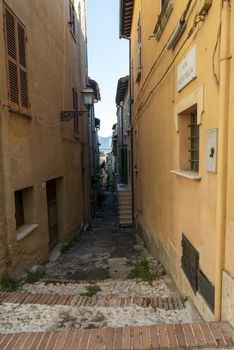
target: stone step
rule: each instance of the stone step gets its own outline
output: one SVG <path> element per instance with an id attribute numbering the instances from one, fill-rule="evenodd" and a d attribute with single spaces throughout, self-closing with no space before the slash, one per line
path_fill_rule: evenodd
<path id="1" fill-rule="evenodd" d="M 123 217 L 119 217 L 119 223 L 125 224 L 132 223 L 132 216 L 127 216 Z"/>
<path id="2" fill-rule="evenodd" d="M 119 220 L 129 218 L 132 220 L 132 212 L 128 211 L 123 211 L 119 213 Z"/>
<path id="3" fill-rule="evenodd" d="M 127 222 L 119 222 L 119 227 L 124 228 L 125 227 L 126 228 L 134 226 L 133 225 L 133 223 L 129 221 Z"/>
<path id="4" fill-rule="evenodd" d="M 128 218 L 132 219 L 132 212 L 128 211 L 122 211 L 124 212 L 120 212 L 119 215 L 119 220 L 124 219 L 128 219 Z"/>
<path id="5" fill-rule="evenodd" d="M 233 329 L 226 323 L 210 322 L 208 323 L 204 322 L 202 323 L 180 324 L 169 324 L 137 326 L 115 328 L 85 329 L 67 329 L 44 332 L 37 332 L 0 334 L 0 350 L 11 350 L 16 349 L 20 350 L 29 349 L 49 349 L 53 350 L 64 349 L 70 350 L 74 349 L 79 350 L 104 349 L 109 350 L 125 350 L 174 349 L 215 349 L 220 348 L 225 349 L 229 348 L 234 349 Z"/>
<path id="6" fill-rule="evenodd" d="M 127 196 L 131 196 L 131 191 L 127 190 L 123 191 L 119 191 L 118 193 L 118 197 L 124 196 L 129 195 Z"/>
<path id="7" fill-rule="evenodd" d="M 119 202 L 119 207 L 123 206 L 128 205 L 132 207 L 132 201 L 131 200 L 126 198 L 127 199 L 124 199 L 120 201 Z"/>
<path id="8" fill-rule="evenodd" d="M 130 213 L 130 216 L 132 211 L 128 209 L 121 209 L 119 212 L 119 217 L 122 213 L 124 215 Z"/>
<path id="9" fill-rule="evenodd" d="M 132 204 L 128 203 L 122 203 L 119 205 L 119 209 L 122 209 L 127 208 L 132 210 Z"/>

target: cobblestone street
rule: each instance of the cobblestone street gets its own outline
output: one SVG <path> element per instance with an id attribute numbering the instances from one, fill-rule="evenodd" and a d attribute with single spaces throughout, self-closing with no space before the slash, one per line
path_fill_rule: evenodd
<path id="1" fill-rule="evenodd" d="M 233 331 L 227 324 L 211 323 L 205 323 L 200 317 L 192 303 L 184 297 L 180 295 L 171 278 L 166 274 L 162 265 L 148 253 L 140 237 L 136 235 L 132 228 L 119 228 L 117 219 L 116 198 L 114 194 L 106 193 L 102 208 L 98 211 L 92 226 L 69 245 L 69 249 L 59 256 L 57 260 L 46 264 L 44 278 L 33 284 L 23 284 L 16 293 L 0 293 L 0 349 L 107 349 L 135 349 L 200 348 L 233 347 Z M 144 266 L 143 273 L 141 269 L 137 271 L 138 266 Z"/>

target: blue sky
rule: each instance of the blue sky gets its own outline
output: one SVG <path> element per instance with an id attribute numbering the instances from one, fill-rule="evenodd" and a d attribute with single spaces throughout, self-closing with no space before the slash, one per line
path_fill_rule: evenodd
<path id="1" fill-rule="evenodd" d="M 112 134 L 112 126 L 116 121 L 116 112 L 115 99 L 117 83 L 119 78 L 128 74 L 128 41 L 124 39 L 119 40 L 119 0 L 87 0 L 87 12 L 88 34 L 88 49 L 89 75 L 92 79 L 96 80 L 99 85 L 101 92 L 101 101 L 95 105 L 96 117 L 101 119 L 101 127 L 99 135 L 104 136 L 108 136 Z"/>

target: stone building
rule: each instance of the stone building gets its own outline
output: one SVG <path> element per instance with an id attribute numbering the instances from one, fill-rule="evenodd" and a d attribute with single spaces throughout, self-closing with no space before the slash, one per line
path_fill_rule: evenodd
<path id="1" fill-rule="evenodd" d="M 50 252 L 60 243 L 68 240 L 83 229 L 90 219 L 90 186 L 88 114 L 82 100 L 80 92 L 88 87 L 86 17 L 85 0 L 58 0 L 54 1 L 20 0 L 0 1 L 0 170 L 0 273 L 10 273 L 15 275 L 30 268 L 34 264 L 42 263 L 48 260 Z M 63 111 L 76 112 L 68 123 L 60 119 Z"/>
<path id="2" fill-rule="evenodd" d="M 234 126 L 232 115 L 234 110 L 233 90 L 234 86 L 234 69 L 233 62 L 234 34 L 232 2 L 228 0 L 215 1 L 207 0 L 191 1 L 161 0 L 120 0 L 120 37 L 129 39 L 131 52 L 130 63 L 133 149 L 134 217 L 136 226 L 142 233 L 150 248 L 161 260 L 174 279 L 181 292 L 191 298 L 206 319 L 218 319 L 229 320 L 234 326 L 234 255 L 232 251 L 234 244 L 234 184 L 233 180 L 234 166 L 233 158 Z"/>

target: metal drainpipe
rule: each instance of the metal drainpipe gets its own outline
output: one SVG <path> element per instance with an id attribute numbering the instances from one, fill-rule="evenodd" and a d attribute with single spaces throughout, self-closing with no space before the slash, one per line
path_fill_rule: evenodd
<path id="1" fill-rule="evenodd" d="M 226 216 L 226 203 L 227 181 L 227 164 L 228 142 L 228 123 L 229 115 L 228 117 L 229 85 L 230 61 L 230 15 L 231 11 L 230 0 L 222 0 L 221 30 L 220 49 L 220 80 L 219 103 L 218 136 L 218 154 L 217 177 L 217 196 L 216 219 L 216 254 L 215 259 L 216 263 L 215 270 L 215 319 L 220 321 L 221 317 L 222 289 L 222 272 L 224 268 L 225 258 L 225 244 L 226 222 L 225 218 Z"/>
<path id="2" fill-rule="evenodd" d="M 132 73 L 131 68 L 132 70 L 131 63 L 132 65 L 131 48 L 131 37 L 129 40 L 129 83 L 130 81 L 129 90 L 129 96 L 130 100 L 129 109 L 130 120 L 131 140 L 130 142 L 131 146 L 131 184 L 132 202 L 132 221 L 135 226 L 134 219 L 134 213 L 135 215 L 134 208 L 134 185 L 133 168 L 134 164 L 133 142 L 133 136 L 132 117 L 132 80 L 131 82 Z"/>
<path id="3" fill-rule="evenodd" d="M 5 167 L 4 162 L 5 164 L 5 157 L 4 153 L 5 143 L 5 139 L 3 135 L 3 112 L 2 114 L 0 110 L 0 119 L 1 117 L 0 124 L 0 160 L 1 158 L 0 165 L 1 173 L 0 184 L 2 211 L 1 215 L 2 217 L 2 225 L 4 228 L 4 232 L 2 232 L 3 238 L 3 249 L 5 249 L 4 256 L 4 268 L 3 275 L 7 274 L 7 270 L 9 266 L 10 262 L 9 250 L 8 241 L 9 230 L 9 226 L 7 222 L 6 201 L 5 180 L 5 170 L 4 172 Z"/>

